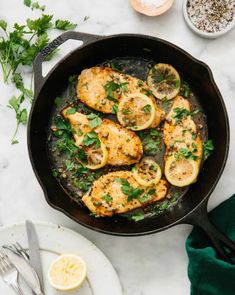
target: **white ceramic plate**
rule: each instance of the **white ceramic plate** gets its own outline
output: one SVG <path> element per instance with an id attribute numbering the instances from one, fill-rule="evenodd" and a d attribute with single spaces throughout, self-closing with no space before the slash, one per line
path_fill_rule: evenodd
<path id="1" fill-rule="evenodd" d="M 81 235 L 61 226 L 42 222 L 36 222 L 35 225 L 38 236 L 40 246 L 43 270 L 44 282 L 44 293 L 47 295 L 67 294 L 74 295 L 121 295 L 122 293 L 120 282 L 112 265 L 102 252 L 92 243 Z M 87 265 L 87 278 L 81 288 L 73 292 L 65 293 L 54 290 L 50 285 L 47 278 L 47 272 L 50 264 L 56 257 L 63 253 L 71 253 L 80 255 L 83 258 Z M 11 226 L 0 228 L 0 246 L 4 244 L 11 244 L 17 241 L 25 248 L 27 249 L 27 238 L 25 226 L 24 224 L 16 224 Z M 0 278 L 0 294 L 9 295 L 15 294 Z M 32 294 L 22 280 L 20 278 L 20 283 L 24 291 L 24 295 Z"/>

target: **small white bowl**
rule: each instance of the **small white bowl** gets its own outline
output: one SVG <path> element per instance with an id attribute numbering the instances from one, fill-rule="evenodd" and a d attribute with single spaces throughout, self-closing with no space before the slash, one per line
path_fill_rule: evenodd
<path id="1" fill-rule="evenodd" d="M 230 24 L 226 26 L 226 28 L 222 30 L 217 32 L 213 32 L 211 33 L 200 30 L 193 24 L 188 15 L 187 10 L 187 4 L 188 0 L 184 0 L 183 3 L 183 11 L 184 19 L 186 23 L 192 31 L 201 36 L 205 38 L 214 39 L 223 35 L 229 32 L 235 25 L 235 16 L 234 16 L 233 20 Z"/>
<path id="2" fill-rule="evenodd" d="M 144 5 L 139 1 L 141 0 L 129 0 L 130 3 L 133 8 L 138 12 L 144 14 L 148 16 L 156 16 L 160 15 L 164 13 L 171 8 L 172 4 L 173 4 L 174 0 L 165 0 L 165 3 L 162 5 L 158 7 L 154 8 L 150 8 Z"/>

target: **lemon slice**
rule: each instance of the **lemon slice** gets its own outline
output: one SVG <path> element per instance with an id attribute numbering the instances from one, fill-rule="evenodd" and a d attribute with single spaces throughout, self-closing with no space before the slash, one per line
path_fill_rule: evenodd
<path id="1" fill-rule="evenodd" d="M 50 265 L 50 267 L 48 273 L 48 277 L 51 284 L 55 289 L 62 291 L 68 291 L 73 290 L 81 286 L 81 285 L 86 277 L 86 265 L 82 258 L 78 256 L 71 254 L 64 254 L 60 256 Z"/>
<path id="2" fill-rule="evenodd" d="M 189 159 L 183 158 L 176 160 L 174 156 L 170 157 L 166 158 L 165 167 L 165 175 L 168 181 L 173 185 L 179 187 L 183 187 L 191 184 L 192 183 L 196 182 L 199 171 L 199 167 L 198 162 L 192 159 L 188 158 Z"/>
<path id="3" fill-rule="evenodd" d="M 84 141 L 87 135 L 86 134 L 76 141 L 76 145 L 80 148 L 80 150 L 85 158 L 83 161 L 80 156 L 77 160 L 81 163 L 87 168 L 92 170 L 96 170 L 101 168 L 106 165 L 108 158 L 108 151 L 104 143 L 99 139 L 97 134 L 97 142 L 89 145 L 86 145 L 86 141 Z M 93 133 L 95 132 L 89 132 L 91 133 L 86 133 L 88 134 Z"/>
<path id="4" fill-rule="evenodd" d="M 162 174 L 161 169 L 159 165 L 152 159 L 147 157 L 143 159 L 142 160 L 142 161 L 134 166 L 133 170 L 133 175 L 138 183 L 143 186 L 153 186 L 151 185 L 156 184 L 160 181 Z"/>
<path id="5" fill-rule="evenodd" d="M 120 124 L 129 129 L 137 131 L 137 130 L 141 130 L 149 128 L 153 122 L 155 118 L 155 113 L 156 109 L 153 100 L 149 96 L 139 93 L 133 93 L 122 97 L 119 102 L 117 116 L 118 120 Z"/>
<path id="6" fill-rule="evenodd" d="M 160 99 L 164 99 L 162 98 L 169 100 L 173 98 L 179 93 L 180 87 L 180 77 L 178 73 L 175 68 L 168 64 L 159 63 L 159 64 L 154 65 L 149 71 L 147 79 L 147 83 L 156 98 Z"/>

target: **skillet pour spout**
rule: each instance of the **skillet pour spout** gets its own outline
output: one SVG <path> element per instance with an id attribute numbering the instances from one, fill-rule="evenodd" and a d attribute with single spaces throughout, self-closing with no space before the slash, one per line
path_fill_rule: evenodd
<path id="1" fill-rule="evenodd" d="M 226 163 L 229 147 L 229 125 L 227 113 L 223 99 L 218 88 L 215 83 L 211 70 L 207 65 L 193 57 L 181 48 L 164 40 L 146 35 L 126 34 L 107 36 L 99 36 L 79 32 L 69 31 L 58 37 L 39 53 L 35 60 L 34 66 L 35 80 L 35 98 L 31 110 L 28 127 L 28 150 L 34 172 L 44 192 L 45 197 L 49 205 L 62 212 L 75 221 L 93 230 L 112 235 L 127 236 L 137 236 L 155 233 L 181 223 L 188 223 L 201 227 L 207 234 L 221 258 L 230 261 L 229 257 L 224 250 L 222 244 L 235 252 L 235 245 L 210 223 L 207 213 L 207 202 L 217 183 L 222 173 Z M 165 63 L 173 64 L 187 80 L 196 92 L 207 118 L 208 132 L 215 145 L 215 150 L 213 154 L 204 164 L 196 184 L 191 185 L 188 191 L 176 205 L 162 215 L 149 217 L 139 222 L 133 222 L 120 216 L 109 218 L 96 218 L 90 215 L 87 209 L 72 201 L 68 193 L 51 173 L 51 167 L 47 148 L 48 132 L 52 111 L 54 107 L 54 98 L 65 92 L 68 77 L 79 73 L 84 69 L 103 63 L 117 57 L 129 57 L 147 59 Z M 83 40 L 83 45 L 68 54 L 43 78 L 42 74 L 42 63 L 46 56 L 69 39 Z"/>

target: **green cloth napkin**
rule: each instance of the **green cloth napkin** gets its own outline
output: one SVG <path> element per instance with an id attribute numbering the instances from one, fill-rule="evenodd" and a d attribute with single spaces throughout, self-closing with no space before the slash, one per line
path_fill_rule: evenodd
<path id="1" fill-rule="evenodd" d="M 200 228 L 194 228 L 186 241 L 186 248 L 189 260 L 188 271 L 188 275 L 191 282 L 191 295 L 235 295 L 235 266 L 220 259 L 216 255 L 216 253 L 206 235 Z M 235 241 L 235 193 L 232 197 L 221 204 L 211 212 L 209 214 L 210 218 L 218 229 L 225 233 L 231 240 Z"/>

